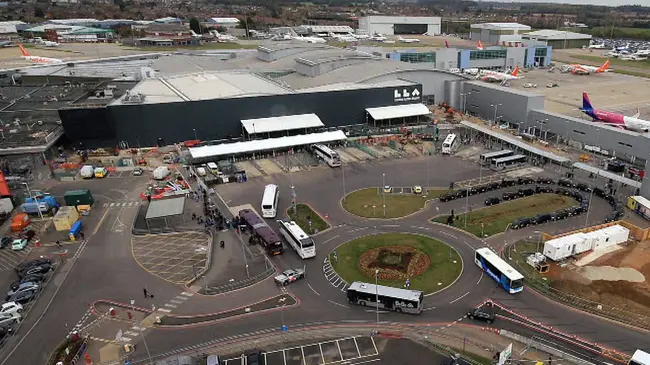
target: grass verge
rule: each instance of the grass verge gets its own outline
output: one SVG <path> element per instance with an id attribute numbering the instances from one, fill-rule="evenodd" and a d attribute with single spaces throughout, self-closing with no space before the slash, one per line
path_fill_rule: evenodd
<path id="1" fill-rule="evenodd" d="M 518 218 L 532 216 L 542 213 L 549 213 L 560 209 L 569 207 L 578 204 L 573 198 L 567 196 L 555 194 L 539 194 L 523 198 L 476 210 L 467 214 L 467 224 L 465 227 L 465 214 L 456 215 L 456 219 L 454 225 L 471 233 L 480 237 L 482 232 L 485 238 L 504 231 L 508 225 Z M 446 224 L 448 215 L 443 215 L 433 219 L 434 222 Z"/>
<path id="2" fill-rule="evenodd" d="M 367 188 L 355 191 L 347 195 L 343 201 L 343 208 L 347 211 L 358 216 L 369 218 L 400 218 L 414 213 L 420 210 L 424 207 L 427 200 L 437 198 L 448 189 L 429 189 L 426 197 L 420 194 L 385 194 L 386 212 L 385 216 L 383 208 L 384 197 L 380 188 Z"/>
<path id="3" fill-rule="evenodd" d="M 304 204 L 296 204 L 296 214 L 291 206 L 287 211 L 287 215 L 300 226 L 302 230 L 308 234 L 313 234 L 318 232 L 322 232 L 330 227 L 328 223 L 308 205 Z M 311 224 L 309 223 L 311 220 Z"/>
<path id="4" fill-rule="evenodd" d="M 343 244 L 336 249 L 337 259 L 334 259 L 334 252 L 330 253 L 330 261 L 334 269 L 346 282 L 351 283 L 355 281 L 368 282 L 374 282 L 374 277 L 368 277 L 358 270 L 358 260 L 362 253 L 371 249 L 386 246 L 406 245 L 414 247 L 429 256 L 430 264 L 427 270 L 419 276 L 411 278 L 411 289 L 421 290 L 426 293 L 431 293 L 447 287 L 457 279 L 462 271 L 462 262 L 458 253 L 449 246 L 441 242 L 424 236 L 407 234 L 392 234 L 371 235 L 359 238 Z M 404 287 L 404 281 L 395 281 L 379 280 L 379 284 L 394 287 Z"/>

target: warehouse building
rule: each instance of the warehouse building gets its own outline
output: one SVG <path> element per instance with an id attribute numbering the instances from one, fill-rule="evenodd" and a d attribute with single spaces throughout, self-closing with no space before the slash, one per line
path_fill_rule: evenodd
<path id="1" fill-rule="evenodd" d="M 521 35 L 522 41 L 534 41 L 545 44 L 555 49 L 567 49 L 589 47 L 592 37 L 591 35 L 566 31 L 550 30 L 539 30 L 537 31 L 531 32 Z"/>
<path id="2" fill-rule="evenodd" d="M 411 17 L 389 16 L 366 16 L 359 18 L 359 29 L 368 34 L 399 35 L 439 35 L 441 32 L 441 17 Z"/>
<path id="3" fill-rule="evenodd" d="M 330 33 L 343 35 L 352 33 L 355 31 L 349 26 L 343 26 L 321 25 L 301 25 L 301 26 L 294 28 L 295 32 L 300 35 L 306 36 L 311 35 L 320 35 L 325 36 Z"/>
<path id="4" fill-rule="evenodd" d="M 474 41 L 480 41 L 486 45 L 502 44 L 505 41 L 512 41 L 514 36 L 518 36 L 523 33 L 530 31 L 532 27 L 517 23 L 480 23 L 470 25 L 470 39 Z"/>

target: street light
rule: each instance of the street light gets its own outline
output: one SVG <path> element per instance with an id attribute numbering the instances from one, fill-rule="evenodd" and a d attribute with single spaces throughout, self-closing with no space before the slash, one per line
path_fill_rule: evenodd
<path id="1" fill-rule="evenodd" d="M 40 219 L 43 220 L 43 215 L 41 210 L 40 205 L 38 201 L 38 197 L 34 198 L 31 193 L 28 183 L 24 182 L 23 185 L 25 185 L 28 192 L 29 197 L 36 202 L 37 209 Z"/>
<path id="2" fill-rule="evenodd" d="M 382 173 L 382 188 L 383 206 L 383 213 L 384 217 L 386 216 L 386 212 L 385 193 L 385 173 Z"/>
<path id="3" fill-rule="evenodd" d="M 498 103 L 496 104 L 491 104 L 490 106 L 494 108 L 494 122 L 496 123 L 498 107 L 503 105 L 502 103 Z"/>
<path id="4" fill-rule="evenodd" d="M 198 140 L 197 133 L 196 129 L 194 127 L 193 129 L 195 140 Z"/>
<path id="5" fill-rule="evenodd" d="M 538 237 L 536 253 L 540 252 L 540 250 L 541 240 L 542 236 L 540 231 L 537 230 L 533 232 L 538 235 Z"/>
<path id="6" fill-rule="evenodd" d="M 344 203 L 346 200 L 346 195 L 347 197 L 346 191 L 345 176 L 344 169 L 344 165 L 342 162 L 341 165 L 342 176 L 343 188 L 343 197 Z"/>
<path id="7" fill-rule="evenodd" d="M 465 229 L 467 226 L 467 222 L 469 211 L 468 207 L 469 201 L 469 192 L 470 187 L 469 185 L 465 188 L 466 200 L 466 205 L 465 214 L 464 225 Z"/>

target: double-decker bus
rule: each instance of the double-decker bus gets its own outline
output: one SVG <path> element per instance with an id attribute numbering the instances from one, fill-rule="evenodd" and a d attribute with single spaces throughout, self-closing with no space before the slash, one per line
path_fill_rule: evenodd
<path id="1" fill-rule="evenodd" d="M 280 220 L 278 222 L 280 234 L 302 259 L 312 258 L 316 256 L 315 244 L 312 238 L 309 236 L 293 221 L 287 222 Z"/>
<path id="2" fill-rule="evenodd" d="M 448 134 L 442 144 L 442 153 L 445 154 L 452 154 L 457 149 L 458 145 L 458 139 L 456 135 L 454 134 Z"/>
<path id="3" fill-rule="evenodd" d="M 257 213 L 249 209 L 244 209 L 239 212 L 239 215 L 242 219 L 247 229 L 251 231 L 251 243 L 258 243 L 263 246 L 268 253 L 272 255 L 278 255 L 283 253 L 283 246 L 280 237 L 265 223 L 263 219 L 259 217 Z"/>
<path id="4" fill-rule="evenodd" d="M 354 282 L 346 289 L 348 302 L 364 306 L 370 306 L 407 313 L 418 314 L 422 312 L 423 301 L 424 295 L 422 291 L 397 288 L 360 282 Z"/>
<path id="5" fill-rule="evenodd" d="M 650 365 L 650 353 L 648 353 L 639 349 L 635 351 L 631 359 L 629 360 L 628 365 Z"/>
<path id="6" fill-rule="evenodd" d="M 331 167 L 341 167 L 341 160 L 339 154 L 328 147 L 324 145 L 320 144 L 315 144 L 311 146 L 312 151 L 316 156 L 324 161 Z"/>
<path id="7" fill-rule="evenodd" d="M 485 247 L 484 248 L 480 248 L 475 251 L 475 264 L 507 291 L 512 294 L 520 292 L 523 290 L 523 283 L 524 277 L 496 254 L 496 253 L 489 248 Z"/>
<path id="8" fill-rule="evenodd" d="M 270 184 L 265 186 L 264 192 L 261 205 L 262 213 L 262 217 L 267 218 L 275 218 L 277 214 L 278 203 L 279 197 L 279 190 L 278 185 Z"/>

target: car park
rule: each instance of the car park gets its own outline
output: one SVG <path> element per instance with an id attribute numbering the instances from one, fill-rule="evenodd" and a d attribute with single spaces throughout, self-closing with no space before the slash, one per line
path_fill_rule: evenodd
<path id="1" fill-rule="evenodd" d="M 521 197 L 525 197 L 535 195 L 535 190 L 533 189 L 519 189 L 518 194 Z"/>
<path id="2" fill-rule="evenodd" d="M 517 219 L 511 223 L 511 228 L 514 229 L 520 229 L 529 226 L 531 222 L 530 218 L 519 218 Z"/>
<path id="3" fill-rule="evenodd" d="M 540 193 L 553 193 L 554 191 L 552 187 L 548 186 L 536 186 L 535 188 L 535 192 L 539 194 Z"/>
<path id="4" fill-rule="evenodd" d="M 507 201 L 512 200 L 519 198 L 519 194 L 518 193 L 510 192 L 505 192 L 507 193 L 503 193 L 502 197 L 503 201 Z"/>
<path id="5" fill-rule="evenodd" d="M 4 237 L 0 238 L 0 249 L 2 249 L 10 246 L 12 242 L 12 238 L 8 236 L 2 236 Z"/>
<path id="6" fill-rule="evenodd" d="M 498 204 L 502 201 L 497 197 L 488 197 L 485 201 L 485 205 L 487 206 L 496 205 L 494 204 Z"/>
<path id="7" fill-rule="evenodd" d="M 469 318 L 475 320 L 480 320 L 485 322 L 489 324 L 495 321 L 495 314 L 489 311 L 484 310 L 480 308 L 473 308 L 468 311 L 467 316 Z"/>
<path id="8" fill-rule="evenodd" d="M 7 315 L 15 316 L 15 314 L 21 315 L 19 314 L 23 312 L 23 306 L 17 303 L 13 302 L 5 302 L 0 308 L 0 316 Z"/>
<path id="9" fill-rule="evenodd" d="M 27 239 L 23 238 L 18 238 L 20 239 L 15 239 L 12 243 L 12 250 L 15 251 L 19 251 L 24 249 L 27 245 Z"/>
<path id="10" fill-rule="evenodd" d="M 417 185 L 413 187 L 413 193 L 418 194 L 422 194 L 422 190 L 423 191 L 421 186 Z"/>
<path id="11" fill-rule="evenodd" d="M 288 269 L 290 270 L 285 270 L 282 274 L 275 277 L 274 280 L 278 285 L 285 286 L 289 284 L 305 277 L 305 273 L 303 269 Z"/>
<path id="12" fill-rule="evenodd" d="M 541 213 L 543 214 L 538 214 L 534 217 L 532 217 L 530 221 L 532 225 L 542 224 L 546 223 L 552 220 L 552 218 L 550 214 L 546 213 Z"/>
<path id="13" fill-rule="evenodd" d="M 555 183 L 555 181 L 553 179 L 544 177 L 538 177 L 537 179 L 537 183 L 540 184 L 545 184 L 550 185 Z"/>

